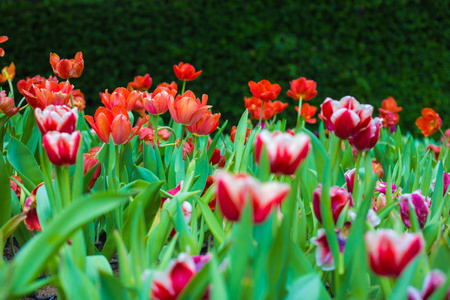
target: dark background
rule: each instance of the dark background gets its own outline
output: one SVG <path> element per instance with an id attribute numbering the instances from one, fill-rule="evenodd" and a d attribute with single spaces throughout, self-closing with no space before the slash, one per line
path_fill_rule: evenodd
<path id="1" fill-rule="evenodd" d="M 190 63 L 204 72 L 199 78 L 186 86 L 199 96 L 204 93 L 209 95 L 209 104 L 213 105 L 212 112 L 222 112 L 222 119 L 236 124 L 244 109 L 243 96 L 250 96 L 248 81 L 266 79 L 281 85 L 282 91 L 278 99 L 290 104 L 282 116 L 288 118 L 292 127 L 295 122 L 294 100 L 286 96 L 290 80 L 303 76 L 317 82 L 318 96 L 309 102 L 318 107 L 327 96 L 337 100 L 346 95 L 352 95 L 361 102 L 374 104 L 377 113 L 383 99 L 393 96 L 404 109 L 400 114 L 400 123 L 404 131 L 419 132 L 414 123 L 424 106 L 434 108 L 443 120 L 443 129 L 450 127 L 449 107 L 450 85 L 450 6 L 449 1 L 396 1 L 392 0 L 354 1 L 110 1 L 103 0 L 52 1 L 0 1 L 0 35 L 7 35 L 10 39 L 1 45 L 7 53 L 0 61 L 2 67 L 14 61 L 17 68 L 15 82 L 28 76 L 53 74 L 48 58 L 51 51 L 63 58 L 73 58 L 77 51 L 83 51 L 85 63 L 84 75 L 70 81 L 85 94 L 89 113 L 93 113 L 100 104 L 99 92 L 128 84 L 135 76 L 149 73 L 153 80 L 152 89 L 160 82 L 175 80 L 181 86 L 173 72 L 173 65 L 181 61 Z"/>

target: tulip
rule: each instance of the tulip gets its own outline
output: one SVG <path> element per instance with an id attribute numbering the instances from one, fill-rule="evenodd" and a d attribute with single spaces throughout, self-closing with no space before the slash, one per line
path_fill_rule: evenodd
<path id="1" fill-rule="evenodd" d="M 39 108 L 35 108 L 35 115 L 37 124 L 40 131 L 43 135 L 48 132 L 53 131 L 72 133 L 76 128 L 78 117 L 77 108 L 70 109 L 69 107 L 63 105 L 59 106 L 49 105 L 43 111 Z"/>
<path id="2" fill-rule="evenodd" d="M 68 81 L 59 83 L 52 81 L 47 80 L 36 84 L 32 84 L 32 88 L 27 90 L 22 88 L 22 92 L 26 99 L 29 104 L 34 108 L 38 107 L 42 109 L 51 104 L 56 105 L 62 105 L 71 106 L 70 94 L 73 88 Z M 19 91 L 21 90 L 19 87 Z"/>
<path id="3" fill-rule="evenodd" d="M 235 137 L 237 129 L 236 125 L 235 127 L 234 125 L 231 130 L 230 139 L 234 144 L 235 141 Z M 248 128 L 246 130 L 244 145 L 245 145 L 248 139 L 249 134 L 252 132 L 252 129 Z"/>
<path id="4" fill-rule="evenodd" d="M 19 91 L 26 99 L 29 104 L 34 108 L 38 107 L 37 105 L 38 102 L 35 91 L 35 86 L 42 86 L 40 85 L 44 83 L 43 87 L 44 86 L 45 88 L 45 83 L 46 81 L 53 82 L 57 84 L 58 84 L 58 80 L 55 76 L 51 76 L 47 79 L 38 75 L 37 75 L 33 77 L 32 78 L 28 77 L 24 80 L 23 79 L 21 80 L 17 83 L 17 87 Z M 42 108 L 46 107 L 43 105 L 38 106 Z M 50 85 L 50 83 L 47 84 Z"/>
<path id="5" fill-rule="evenodd" d="M 354 185 L 355 181 L 355 177 L 356 169 L 353 169 L 346 171 L 344 174 L 346 181 L 347 186 L 347 190 L 349 193 L 353 193 Z M 359 175 L 358 178 L 359 180 Z"/>
<path id="6" fill-rule="evenodd" d="M 317 86 L 316 82 L 312 80 L 308 80 L 307 81 L 305 77 L 301 77 L 297 79 L 290 82 L 290 89 L 287 93 L 287 95 L 295 100 L 300 100 L 298 99 L 302 98 L 302 100 L 307 101 L 315 97 L 317 94 L 316 86 Z"/>
<path id="7" fill-rule="evenodd" d="M 251 80 L 248 84 L 250 88 L 250 90 L 254 96 L 262 101 L 269 101 L 273 100 L 277 98 L 281 90 L 281 87 L 277 84 L 272 84 L 267 80 L 264 79 L 257 83 Z"/>
<path id="8" fill-rule="evenodd" d="M 314 118 L 313 117 L 317 110 L 317 107 L 307 104 L 309 103 L 304 103 L 302 106 L 301 110 L 300 115 L 304 117 L 305 122 L 312 124 L 315 124 L 317 120 Z M 298 106 L 295 106 L 296 111 L 298 112 Z"/>
<path id="9" fill-rule="evenodd" d="M 0 43 L 3 43 L 7 41 L 8 39 L 8 37 L 6 36 L 0 36 Z M 3 57 L 5 53 L 4 49 L 0 47 L 0 57 Z"/>
<path id="10" fill-rule="evenodd" d="M 85 116 L 86 121 L 90 124 L 102 141 L 109 144 L 111 135 L 115 145 L 120 145 L 128 142 L 138 133 L 144 123 L 145 124 L 148 120 L 148 116 L 146 116 L 141 124 L 133 129 L 127 112 L 124 107 L 116 104 L 111 111 L 103 107 L 99 107 L 96 111 L 93 119 L 92 116 Z"/>
<path id="11" fill-rule="evenodd" d="M 142 98 L 142 102 L 143 106 L 148 113 L 154 115 L 158 115 L 163 114 L 167 112 L 169 108 L 168 103 L 174 99 L 174 96 L 170 93 L 164 88 L 158 88 L 151 94 L 145 93 Z"/>
<path id="12" fill-rule="evenodd" d="M 8 116 L 12 116 L 16 114 L 20 109 L 21 108 L 15 107 L 14 100 L 13 98 L 7 96 L 5 91 L 3 90 L 1 91 L 0 92 L 0 113 L 2 113 Z"/>
<path id="13" fill-rule="evenodd" d="M 376 212 L 385 207 L 386 205 L 386 195 L 381 193 L 380 193 L 377 198 L 376 197 L 374 202 L 373 209 Z"/>
<path id="14" fill-rule="evenodd" d="M 432 297 L 434 292 L 438 289 L 445 283 L 446 279 L 446 275 L 442 271 L 438 269 L 434 269 L 429 272 L 425 278 L 422 287 L 421 291 L 411 286 L 409 286 L 407 290 L 408 292 L 408 300 L 426 300 Z M 450 300 L 450 289 L 448 289 L 446 294 L 443 299 Z"/>
<path id="15" fill-rule="evenodd" d="M 19 200 L 21 196 L 21 192 L 22 190 L 21 188 L 14 180 L 10 179 L 10 184 L 11 188 L 16 195 Z M 19 176 L 11 175 L 11 177 L 15 179 L 22 184 L 24 184 Z"/>
<path id="16" fill-rule="evenodd" d="M 191 65 L 192 64 L 180 62 L 178 65 L 174 65 L 173 68 L 176 76 L 179 80 L 188 81 L 192 81 L 196 79 L 202 72 L 202 70 L 196 72 L 195 68 Z"/>
<path id="17" fill-rule="evenodd" d="M 383 166 L 379 163 L 377 161 L 373 160 L 372 163 L 372 170 L 377 177 L 381 180 L 384 175 Z"/>
<path id="18" fill-rule="evenodd" d="M 415 123 L 425 137 L 426 137 L 434 133 L 439 130 L 442 124 L 442 121 L 438 114 L 432 109 L 430 108 L 425 108 L 421 110 L 422 116 L 417 119 Z"/>
<path id="19" fill-rule="evenodd" d="M 81 135 L 79 131 L 75 131 L 71 134 L 63 132 L 61 133 L 57 131 L 51 131 L 46 133 L 43 137 L 43 146 L 47 154 L 49 159 L 54 165 L 61 166 L 67 166 L 75 164 L 80 141 Z"/>
<path id="20" fill-rule="evenodd" d="M 262 130 L 256 138 L 255 147 L 255 155 L 257 163 L 261 162 L 262 148 L 265 145 L 269 160 L 272 173 L 288 175 L 293 175 L 297 169 L 301 162 L 305 160 L 311 147 L 310 144 L 310 139 L 308 135 L 301 133 L 294 136 L 287 133 L 277 132 L 272 133 L 267 130 Z"/>
<path id="21" fill-rule="evenodd" d="M 156 87 L 158 88 L 162 88 L 167 91 L 175 97 L 176 94 L 178 90 L 178 86 L 173 80 L 170 84 L 165 82 L 161 83 Z"/>
<path id="22" fill-rule="evenodd" d="M 326 231 L 322 228 L 317 231 L 318 237 L 311 239 L 311 242 L 316 245 L 316 262 L 318 266 L 322 268 L 322 270 L 327 271 L 331 271 L 335 269 L 334 259 L 326 236 Z M 339 250 L 342 253 L 344 253 L 345 245 L 347 238 L 343 233 L 341 229 L 337 228 L 335 230 L 338 238 Z"/>
<path id="23" fill-rule="evenodd" d="M 327 129 L 334 132 L 336 136 L 343 140 L 353 136 L 359 131 L 368 127 L 372 119 L 373 106 L 369 105 L 362 105 L 354 98 L 350 96 L 345 96 L 341 100 L 337 101 L 327 97 L 321 106 L 321 112 L 319 116 L 323 121 Z"/>
<path id="24" fill-rule="evenodd" d="M 208 175 L 206 183 L 203 191 L 200 197 L 204 197 L 203 196 L 215 182 L 215 179 L 213 175 Z M 212 198 L 209 202 L 208 205 L 212 212 L 213 211 L 214 211 L 216 207 L 216 197 L 214 194 Z"/>
<path id="25" fill-rule="evenodd" d="M 175 122 L 183 125 L 190 126 L 194 125 L 196 123 L 201 119 L 203 115 L 211 106 L 207 104 L 208 97 L 205 93 L 202 97 L 202 101 L 195 97 L 194 93 L 191 91 L 187 91 L 182 95 L 178 95 L 175 99 L 171 99 L 168 103 L 170 113 Z"/>
<path id="26" fill-rule="evenodd" d="M 59 77 L 64 79 L 75 78 L 80 77 L 83 71 L 84 67 L 84 63 L 83 56 L 82 52 L 77 52 L 74 59 L 64 59 L 60 60 L 60 57 L 55 53 L 50 53 L 50 63 L 52 67 L 54 74 Z"/>
<path id="27" fill-rule="evenodd" d="M 395 113 L 385 109 L 379 108 L 380 115 L 379 116 L 382 120 L 383 127 L 387 128 L 391 128 L 396 126 L 399 120 L 399 115 Z"/>
<path id="28" fill-rule="evenodd" d="M 1 74 L 0 75 L 0 83 L 7 82 L 5 81 L 12 80 L 15 76 L 15 66 L 13 62 L 9 65 L 11 66 L 5 66 L 2 70 Z"/>
<path id="29" fill-rule="evenodd" d="M 88 190 L 92 189 L 101 173 L 101 165 L 100 161 L 96 157 L 96 155 L 100 149 L 100 147 L 94 147 L 87 153 L 83 154 L 83 174 L 85 177 L 87 173 L 91 171 L 95 166 L 96 168 L 88 184 Z"/>
<path id="30" fill-rule="evenodd" d="M 253 220 L 255 224 L 263 223 L 267 218 L 274 207 L 280 204 L 287 196 L 290 190 L 290 186 L 286 184 L 275 182 L 262 183 L 256 179 L 246 174 L 241 174 L 235 175 L 223 170 L 220 170 L 215 172 L 215 179 L 217 183 L 216 193 L 215 194 L 221 210 L 224 216 L 231 221 L 238 221 L 245 208 L 247 201 L 250 201 L 253 209 Z"/>
<path id="31" fill-rule="evenodd" d="M 219 124 L 219 120 L 221 115 L 220 113 L 214 114 L 211 113 L 211 111 L 207 110 L 201 117 L 199 121 L 194 124 L 194 125 L 185 127 L 195 136 L 203 136 L 211 134 L 214 130 L 216 130 Z"/>
<path id="32" fill-rule="evenodd" d="M 146 74 L 143 76 L 138 76 L 134 77 L 134 81 L 128 83 L 127 88 L 130 92 L 134 90 L 146 91 L 147 90 L 151 87 L 152 83 L 152 78 L 148 75 L 150 74 Z"/>
<path id="33" fill-rule="evenodd" d="M 84 96 L 84 94 L 78 89 L 72 91 L 73 105 L 75 107 L 77 107 L 79 111 L 83 111 L 85 108 L 86 104 Z"/>
<path id="34" fill-rule="evenodd" d="M 156 300 L 174 300 L 179 296 L 190 281 L 203 267 L 210 259 L 210 255 L 201 255 L 192 257 L 182 252 L 177 259 L 172 259 L 169 264 L 169 266 L 166 271 L 158 271 L 154 272 L 152 285 L 149 297 Z"/>
<path id="35" fill-rule="evenodd" d="M 184 220 L 186 224 L 190 224 L 189 223 L 191 219 L 192 210 L 192 206 L 188 201 L 184 201 L 181 206 L 181 208 L 183 215 Z M 166 192 L 174 197 L 180 193 L 183 184 L 182 180 L 176 187 L 170 190 L 166 191 Z M 161 200 L 161 208 L 163 207 L 164 203 L 168 202 L 172 199 L 170 198 L 162 197 Z M 172 237 L 176 234 L 175 230 L 173 229 L 170 235 Z"/>
<path id="36" fill-rule="evenodd" d="M 380 230 L 367 232 L 364 237 L 369 256 L 369 263 L 371 268 L 374 273 L 381 276 L 398 277 L 406 267 L 417 255 L 421 253 L 425 246 L 425 241 L 420 233 L 405 233 L 401 235 L 390 229 L 378 229 Z"/>
<path id="37" fill-rule="evenodd" d="M 384 182 L 377 181 L 375 188 L 375 190 L 379 192 L 380 193 L 386 194 L 387 184 L 388 183 Z M 392 193 L 395 193 L 396 189 L 397 188 L 395 184 L 392 183 L 391 185 L 391 189 Z"/>
<path id="38" fill-rule="evenodd" d="M 210 161 L 209 161 L 211 165 L 218 165 L 219 168 L 223 168 L 225 165 L 226 160 L 225 155 L 221 155 L 221 153 L 220 149 L 216 149 L 218 148 L 214 149 L 213 155 L 211 157 Z"/>
<path id="39" fill-rule="evenodd" d="M 268 101 L 264 102 L 264 108 L 263 106 L 262 116 L 260 116 L 261 112 L 262 104 L 263 102 L 259 99 L 255 97 L 248 98 L 244 96 L 245 106 L 249 112 L 252 118 L 258 120 L 261 118 L 261 120 L 268 120 L 272 118 L 276 115 L 284 111 L 288 105 L 287 103 L 283 103 L 280 101 Z"/>
<path id="40" fill-rule="evenodd" d="M 329 192 L 331 200 L 331 208 L 334 222 L 336 224 L 342 211 L 346 205 L 350 206 L 350 207 L 354 205 L 352 195 L 343 188 L 336 186 L 332 186 Z M 322 220 L 321 209 L 322 186 L 320 183 L 313 193 L 313 206 L 314 212 L 319 223 L 323 224 Z"/>
<path id="41" fill-rule="evenodd" d="M 368 127 L 357 132 L 354 136 L 349 138 L 349 143 L 356 149 L 361 152 L 369 150 L 375 146 L 378 141 L 380 133 L 380 128 L 382 124 L 380 119 L 378 117 L 371 120 Z"/>
<path id="42" fill-rule="evenodd" d="M 24 213 L 26 213 L 26 219 L 24 219 L 24 223 L 27 229 L 31 231 L 36 230 L 36 231 L 40 231 L 42 230 L 39 219 L 37 214 L 36 205 L 36 195 L 39 188 L 44 185 L 43 181 L 42 183 L 35 187 L 35 189 L 31 192 L 30 196 L 27 197 L 23 206 L 22 211 Z"/>
<path id="43" fill-rule="evenodd" d="M 441 150 L 441 147 L 436 145 L 431 144 L 427 145 L 426 150 L 426 151 L 430 150 L 430 152 L 434 154 L 434 157 L 436 161 L 438 161 Z"/>
<path id="44" fill-rule="evenodd" d="M 138 138 L 143 141 L 148 145 L 149 141 L 152 146 L 154 145 L 154 140 L 155 136 L 154 132 L 155 131 L 150 128 L 146 127 L 142 127 L 139 131 L 139 134 Z"/>
<path id="45" fill-rule="evenodd" d="M 120 87 L 114 90 L 112 94 L 109 94 L 107 88 L 104 93 L 99 93 L 102 102 L 108 110 L 112 110 L 114 106 L 119 105 L 123 107 L 127 112 L 130 111 L 134 108 L 135 104 L 142 101 L 142 96 L 141 92 L 137 91 L 133 91 L 130 93 L 126 88 Z"/>
<path id="46" fill-rule="evenodd" d="M 399 204 L 401 216 L 403 221 L 405 225 L 409 228 L 411 227 L 409 216 L 410 210 L 410 205 L 413 208 L 418 220 L 419 226 L 423 229 L 426 223 L 428 217 L 431 201 L 429 201 L 423 196 L 421 191 L 418 190 L 410 194 L 404 194 L 399 197 Z"/>

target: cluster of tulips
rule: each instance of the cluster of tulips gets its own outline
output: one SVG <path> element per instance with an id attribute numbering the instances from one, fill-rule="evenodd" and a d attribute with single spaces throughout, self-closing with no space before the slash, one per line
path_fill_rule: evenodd
<path id="1" fill-rule="evenodd" d="M 0 82 L 9 82 L 10 92 L 0 91 L 1 132 L 3 157 L 0 161 L 0 185 L 6 182 L 8 197 L 0 207 L 0 250 L 13 236 L 22 248 L 10 262 L 0 261 L 0 299 L 25 295 L 47 284 L 56 285 L 62 298 L 72 299 L 88 297 L 105 299 L 114 293 L 120 299 L 281 298 L 296 299 L 303 296 L 309 299 L 345 298 L 450 299 L 449 194 L 450 178 L 449 133 L 441 130 L 442 120 L 432 108 L 424 108 L 416 123 L 425 136 L 442 131 L 441 146 L 414 141 L 411 136 L 403 136 L 398 126 L 400 108 L 392 97 L 383 100 L 377 117 L 373 116 L 374 107 L 347 95 L 338 101 L 327 97 L 320 106 L 318 133 L 308 130 L 305 123 L 314 124 L 317 107 L 308 104 L 317 94 L 317 83 L 302 77 L 291 81 L 287 96 L 298 102 L 296 127 L 286 128 L 286 122 L 275 118 L 289 106 L 278 99 L 281 87 L 266 80 L 249 82 L 250 98 L 244 97 L 246 110 L 229 135 L 223 135 L 227 121 L 219 129 L 220 113 L 212 113 L 206 93 L 200 99 L 185 85 L 202 74 L 190 64 L 181 62 L 172 69 L 182 84 L 181 92 L 175 82 L 160 84 L 151 92 L 152 80 L 149 74 L 135 77 L 127 86 L 99 94 L 102 103 L 93 116 L 84 115 L 85 96 L 68 81 L 81 76 L 84 68 L 83 54 L 79 51 L 73 59 L 63 59 L 50 52 L 50 63 L 55 77 L 37 76 L 18 81 L 17 88 L 24 98 L 16 107 L 12 85 L 15 74 L 14 63 L 2 69 Z M 112 274 L 109 263 L 116 253 L 119 263 L 119 280 Z M 169 111 L 171 119 L 167 125 L 160 116 Z M 103 250 L 96 247 L 103 235 Z M 37 250 L 42 254 L 31 265 Z M 37 279 L 43 271 L 48 279 Z M 79 281 L 85 287 L 78 291 Z M 8 39 L 0 36 L 0 44 Z"/>

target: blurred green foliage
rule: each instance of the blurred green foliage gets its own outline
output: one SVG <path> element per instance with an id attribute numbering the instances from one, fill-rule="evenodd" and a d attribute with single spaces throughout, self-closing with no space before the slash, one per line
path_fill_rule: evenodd
<path id="1" fill-rule="evenodd" d="M 290 80 L 303 76 L 317 81 L 318 96 L 309 102 L 318 107 L 327 96 L 337 100 L 346 95 L 351 95 L 378 108 L 382 99 L 392 95 L 404 109 L 400 115 L 402 128 L 419 134 L 414 122 L 423 106 L 435 108 L 443 119 L 444 128 L 450 127 L 448 99 L 450 95 L 449 48 L 450 40 L 449 1 L 435 1 L 378 0 L 372 1 L 320 1 L 155 1 L 81 0 L 77 1 L 0 1 L 0 34 L 9 36 L 10 40 L 1 46 L 7 51 L 0 65 L 14 61 L 17 68 L 16 80 L 37 74 L 50 75 L 49 52 L 55 52 L 63 58 L 73 58 L 77 51 L 84 52 L 85 68 L 83 76 L 71 82 L 85 93 L 89 114 L 101 103 L 97 93 L 127 85 L 135 76 L 150 73 L 154 88 L 159 82 L 177 80 L 171 67 L 181 61 L 188 62 L 204 72 L 200 77 L 186 86 L 200 96 L 208 93 L 213 112 L 220 112 L 235 125 L 244 108 L 243 96 L 250 96 L 248 81 L 266 79 L 281 85 L 282 89 L 279 99 L 290 104 L 283 116 L 288 118 L 292 127 L 295 123 L 294 101 L 286 96 Z"/>

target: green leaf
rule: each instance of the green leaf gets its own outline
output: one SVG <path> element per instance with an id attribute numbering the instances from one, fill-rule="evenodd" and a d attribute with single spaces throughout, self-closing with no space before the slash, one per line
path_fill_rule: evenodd
<path id="1" fill-rule="evenodd" d="M 246 133 L 248 124 L 248 110 L 246 109 L 242 115 L 238 124 L 235 137 L 235 144 L 234 142 L 236 155 L 235 157 L 236 159 L 234 167 L 234 173 L 238 173 L 240 169 L 240 165 L 242 160 L 243 153 Z"/>
<path id="2" fill-rule="evenodd" d="M 11 200 L 11 193 L 10 178 L 9 176 L 10 172 L 8 172 L 3 156 L 0 156 L 0 190 L 2 193 L 0 200 L 0 227 L 7 223 L 11 216 L 12 207 Z"/>
<path id="3" fill-rule="evenodd" d="M 415 275 L 415 272 L 419 264 L 420 260 L 420 256 L 414 259 L 407 267 L 402 273 L 396 284 L 392 293 L 389 297 L 388 299 L 390 300 L 401 299 L 407 299 L 407 290 L 408 286 L 410 286 L 413 279 Z"/>
<path id="4" fill-rule="evenodd" d="M 295 280 L 288 288 L 288 294 L 286 298 L 288 300 L 305 299 L 312 300 L 316 299 L 318 300 L 327 299 L 331 299 L 326 290 L 319 276 L 315 273 L 309 273 L 302 276 Z"/>
<path id="5" fill-rule="evenodd" d="M 26 213 L 20 213 L 9 219 L 0 229 L 0 237 L 3 239 L 0 239 L 0 244 L 4 245 L 4 241 L 6 241 L 9 236 L 15 231 L 26 217 Z"/>
<path id="6" fill-rule="evenodd" d="M 198 199 L 197 204 L 207 224 L 215 238 L 215 243 L 216 241 L 219 245 L 223 243 L 225 236 L 222 228 L 215 217 L 208 205 L 203 202 L 200 198 L 196 198 Z"/>

